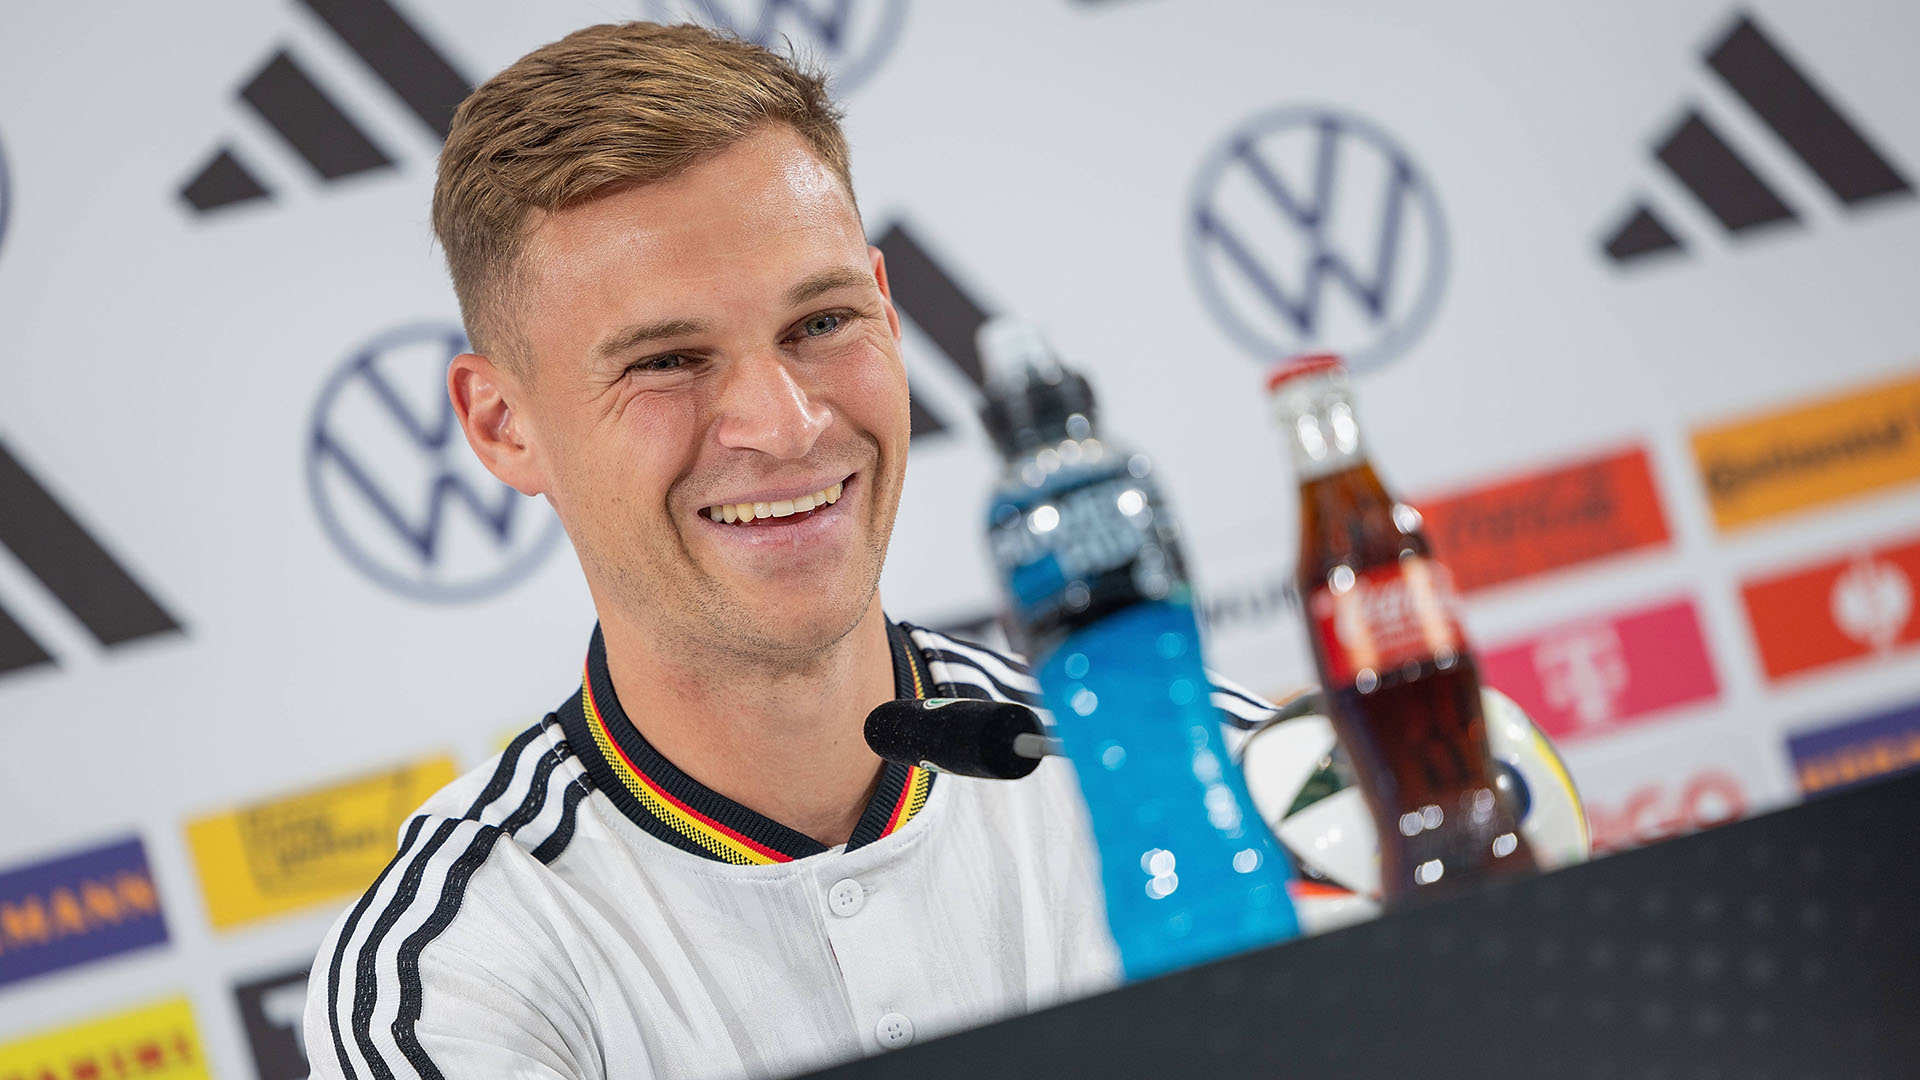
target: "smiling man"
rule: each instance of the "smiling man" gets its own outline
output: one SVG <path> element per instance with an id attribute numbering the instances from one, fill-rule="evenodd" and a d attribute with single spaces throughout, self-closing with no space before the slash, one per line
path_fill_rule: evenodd
<path id="1" fill-rule="evenodd" d="M 690 27 L 592 27 L 530 54 L 478 89 L 460 109 L 441 161 L 433 213 L 475 350 L 451 363 L 448 389 L 472 449 L 500 480 L 552 503 L 577 550 L 598 616 L 575 693 L 497 758 L 436 795 L 404 827 L 396 860 L 331 930 L 312 970 L 305 1038 L 315 1077 L 607 1077 L 780 1075 L 907 1043 L 1109 985 L 1116 973 L 1071 773 L 1055 761 L 1020 783 L 974 781 L 881 762 L 860 737 L 866 712 L 895 696 L 989 696 L 1033 703 L 1034 682 L 1015 661 L 888 618 L 876 591 L 905 473 L 909 410 L 898 323 L 881 254 L 867 244 L 854 200 L 845 142 L 821 82 L 761 49 Z"/>

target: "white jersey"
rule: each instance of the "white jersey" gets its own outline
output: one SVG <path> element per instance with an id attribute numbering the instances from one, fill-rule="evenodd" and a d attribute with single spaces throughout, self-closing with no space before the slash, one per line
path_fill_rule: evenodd
<path id="1" fill-rule="evenodd" d="M 580 693 L 491 762 L 439 792 L 405 825 L 397 858 L 328 934 L 311 974 L 305 1038 L 314 1078 L 536 1077 L 601 1078 L 779 1076 L 813 1069 L 1106 989 L 1118 982 L 1118 960 L 1104 924 L 1095 857 L 1070 765 L 1054 758 L 1020 782 L 980 780 L 891 765 L 848 844 L 829 849 L 722 797 L 680 773 L 641 739 L 615 698 L 596 631 Z M 1017 661 L 922 629 L 890 626 L 900 696 L 987 697 L 1036 705 L 1037 685 Z M 1245 717 L 1260 713 L 1254 700 L 1216 690 L 1215 701 Z"/>

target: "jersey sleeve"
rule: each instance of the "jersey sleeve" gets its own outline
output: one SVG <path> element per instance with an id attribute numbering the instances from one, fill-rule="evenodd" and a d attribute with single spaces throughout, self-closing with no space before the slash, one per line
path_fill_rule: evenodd
<path id="1" fill-rule="evenodd" d="M 448 1077 L 506 1077 L 545 1080 L 603 1080 L 606 1068 L 598 1049 L 585 991 L 561 957 L 546 954 L 547 937 L 525 912 L 529 882 L 525 854 L 498 830 L 474 821 L 429 820 L 409 832 L 393 862 L 356 905 L 343 914 L 325 939 L 310 975 L 304 1026 L 306 1050 L 314 1080 L 437 1080 Z M 651 1077 L 650 1065 L 645 1061 L 620 1063 L 620 1077 Z"/>

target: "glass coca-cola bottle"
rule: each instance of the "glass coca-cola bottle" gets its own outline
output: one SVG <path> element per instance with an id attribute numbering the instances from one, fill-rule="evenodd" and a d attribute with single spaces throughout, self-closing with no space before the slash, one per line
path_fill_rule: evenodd
<path id="1" fill-rule="evenodd" d="M 1334 356 L 1309 356 L 1281 363 L 1268 380 L 1276 420 L 1288 435 L 1300 488 L 1301 537 L 1297 584 L 1331 720 L 1374 818 L 1379 838 L 1383 898 L 1390 904 L 1447 893 L 1490 877 L 1533 871 L 1537 864 L 1519 825 L 1514 800 L 1489 752 L 1477 668 L 1460 626 L 1448 572 L 1433 556 L 1417 511 L 1389 496 L 1365 454 L 1344 365 Z"/>

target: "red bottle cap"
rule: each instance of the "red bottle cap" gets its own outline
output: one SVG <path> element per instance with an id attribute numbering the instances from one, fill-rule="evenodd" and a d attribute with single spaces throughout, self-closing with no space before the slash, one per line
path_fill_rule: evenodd
<path id="1" fill-rule="evenodd" d="M 1285 382 L 1298 377 L 1342 369 L 1344 365 L 1339 356 L 1332 354 L 1312 354 L 1293 357 L 1275 364 L 1267 378 L 1266 389 L 1270 393 L 1277 389 Z"/>

